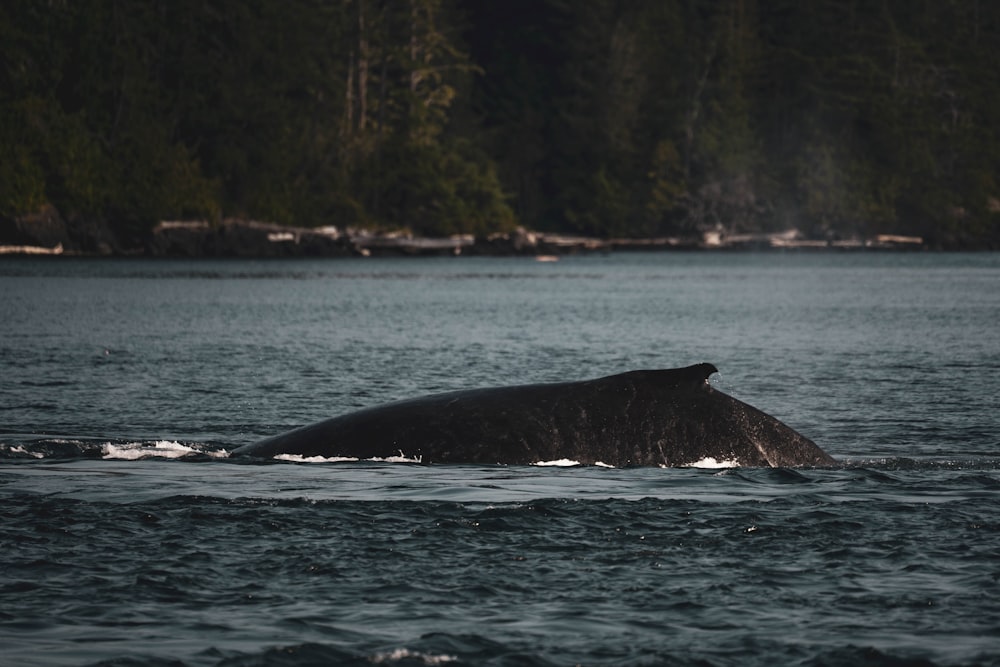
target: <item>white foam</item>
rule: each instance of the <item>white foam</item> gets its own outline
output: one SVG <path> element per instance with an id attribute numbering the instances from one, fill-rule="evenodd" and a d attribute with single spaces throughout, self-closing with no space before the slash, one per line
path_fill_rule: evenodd
<path id="1" fill-rule="evenodd" d="M 349 462 L 356 462 L 360 460 L 355 457 L 328 457 L 316 456 L 308 457 L 300 455 L 288 454 L 280 454 L 273 457 L 276 460 L 304 463 L 326 463 Z"/>
<path id="2" fill-rule="evenodd" d="M 714 469 L 739 467 L 740 465 L 738 461 L 734 460 L 718 460 L 713 457 L 707 457 L 697 461 L 686 464 L 684 467 Z"/>
<path id="3" fill-rule="evenodd" d="M 532 464 L 532 465 L 542 467 L 568 467 L 581 465 L 580 462 L 573 460 L 564 458 L 550 461 L 539 461 Z"/>
<path id="4" fill-rule="evenodd" d="M 416 463 L 418 464 L 422 462 L 422 455 L 415 458 L 411 458 L 403 455 L 401 451 L 399 456 L 392 456 L 384 458 L 374 458 L 367 459 L 365 460 L 370 461 L 396 463 Z"/>
<path id="5" fill-rule="evenodd" d="M 362 459 L 355 457 L 344 457 L 336 456 L 328 457 L 316 456 L 308 457 L 300 455 L 288 454 L 281 454 L 273 456 L 274 460 L 278 460 L 301 463 L 328 463 L 357 462 L 361 461 L 370 462 L 403 463 L 418 464 L 422 462 L 421 455 L 415 458 L 407 457 L 401 452 L 399 456 L 377 457 Z"/>
<path id="6" fill-rule="evenodd" d="M 438 655 L 431 655 L 403 648 L 399 648 L 392 651 L 376 653 L 370 657 L 370 662 L 378 664 L 385 662 L 396 662 L 405 659 L 409 659 L 422 661 L 424 665 L 438 665 L 457 661 L 458 657 L 446 654 Z"/>
<path id="7" fill-rule="evenodd" d="M 615 468 L 616 466 L 604 463 L 605 462 L 599 461 L 595 461 L 594 466 L 598 467 L 609 468 Z"/>
<path id="8" fill-rule="evenodd" d="M 14 446 L 8 448 L 11 453 L 21 454 L 25 454 L 31 456 L 35 458 L 42 458 L 45 456 L 41 453 L 37 452 L 32 452 L 25 449 L 21 446 Z"/>
<path id="9" fill-rule="evenodd" d="M 107 459 L 134 460 L 153 457 L 162 458 L 180 458 L 194 453 L 203 454 L 217 458 L 226 458 L 230 455 L 226 450 L 206 451 L 174 441 L 161 440 L 153 442 L 140 442 L 120 444 L 106 443 L 102 446 L 103 454 L 102 458 Z"/>

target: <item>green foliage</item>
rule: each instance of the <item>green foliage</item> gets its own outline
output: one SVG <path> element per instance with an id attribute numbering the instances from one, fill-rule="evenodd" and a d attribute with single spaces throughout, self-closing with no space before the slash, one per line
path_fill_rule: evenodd
<path id="1" fill-rule="evenodd" d="M 438 236 L 466 233 L 485 235 L 495 231 L 511 231 L 515 226 L 514 217 L 505 200 L 493 168 L 483 157 L 475 154 L 467 143 L 458 142 L 453 146 L 408 142 L 388 148 L 384 157 L 387 167 L 381 178 L 384 192 L 381 204 L 384 222 L 394 227 L 406 228 L 419 235 Z"/>
<path id="2" fill-rule="evenodd" d="M 82 113 L 69 114 L 35 96 L 10 103 L 4 110 L 0 135 L 0 173 L 5 174 L 0 184 L 4 213 L 10 215 L 37 210 L 48 201 L 58 201 L 67 212 L 91 213 L 99 211 L 108 194 L 106 171 L 109 166 L 99 146 L 87 131 Z"/>
<path id="3" fill-rule="evenodd" d="M 7 106 L 0 116 L 0 215 L 11 216 L 22 212 L 40 210 L 47 200 L 46 191 L 46 172 L 41 159 L 42 151 L 36 142 L 31 141 L 24 113 L 21 109 Z"/>
<path id="4" fill-rule="evenodd" d="M 730 231 L 768 230 L 791 224 L 814 234 L 846 236 L 888 232 L 919 234 L 944 244 L 997 244 L 1000 212 L 1000 7 L 993 4 L 770 0 L 667 0 L 637 4 L 606 0 L 510 0 L 499 4 L 470 0 L 337 0 L 263 0 L 25 1 L 0 6 L 0 215 L 16 215 L 53 203 L 64 215 L 103 218 L 132 233 L 162 219 L 242 216 L 294 224 L 405 227 L 422 234 L 489 233 L 517 225 L 608 236 L 692 233 L 719 226 Z"/>
<path id="5" fill-rule="evenodd" d="M 920 234 L 932 239 L 973 238 L 995 244 L 996 227 L 986 203 L 1000 200 L 995 183 L 982 175 L 997 173 L 998 155 L 1000 14 L 994 5 L 962 3 L 844 2 L 826 0 L 816 3 L 740 0 L 644 3 L 549 1 L 517 4 L 503 20 L 478 3 L 466 2 L 478 42 L 472 53 L 486 73 L 479 90 L 499 167 L 525 225 L 609 234 L 680 233 L 718 225 L 735 232 L 795 225 L 804 231 L 835 236 L 889 232 Z M 548 65 L 541 74 L 519 61 L 534 49 Z M 544 50 L 531 41 L 537 33 L 549 36 Z M 538 207 L 535 187 L 550 205 Z M 518 180 L 526 173 L 535 180 L 526 185 Z"/>

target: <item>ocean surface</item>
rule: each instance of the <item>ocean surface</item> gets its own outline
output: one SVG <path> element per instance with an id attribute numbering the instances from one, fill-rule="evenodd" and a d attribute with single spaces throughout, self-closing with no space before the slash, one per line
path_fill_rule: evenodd
<path id="1" fill-rule="evenodd" d="M 3 258 L 0 263 L 0 661 L 5 665 L 221 666 L 320 665 L 1000 665 L 1000 254 L 622 253 L 537 262 L 527 257 L 255 261 Z M 520 466 L 429 466 L 403 462 L 303 463 L 228 459 L 231 449 L 297 426 L 380 402 L 453 389 L 590 378 L 636 369 L 684 366 L 705 361 L 720 368 L 712 385 L 781 419 L 831 453 L 839 462 L 831 469 L 631 468 Z"/>

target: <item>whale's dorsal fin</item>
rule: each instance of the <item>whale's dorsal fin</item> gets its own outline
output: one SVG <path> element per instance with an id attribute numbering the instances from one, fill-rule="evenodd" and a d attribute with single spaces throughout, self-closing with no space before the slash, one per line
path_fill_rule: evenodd
<path id="1" fill-rule="evenodd" d="M 687 367 L 673 370 L 678 376 L 677 385 L 685 384 L 700 385 L 708 382 L 709 377 L 713 374 L 719 371 L 713 364 L 705 362 Z"/>
<path id="2" fill-rule="evenodd" d="M 643 382 L 648 382 L 659 387 L 679 387 L 699 388 L 707 385 L 709 376 L 719 371 L 712 363 L 701 363 L 682 368 L 633 371 L 614 377 L 629 378 Z"/>

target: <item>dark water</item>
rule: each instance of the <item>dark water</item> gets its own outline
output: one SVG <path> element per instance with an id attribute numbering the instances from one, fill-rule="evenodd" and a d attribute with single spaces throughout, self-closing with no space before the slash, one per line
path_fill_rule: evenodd
<path id="1" fill-rule="evenodd" d="M 480 665 L 1000 665 L 1000 255 L 652 254 L 569 258 L 550 265 L 523 259 L 207 262 L 4 259 L 0 272 L 0 663 L 14 665 L 210 665 L 457 664 Z M 714 385 L 783 419 L 833 454 L 842 464 L 827 470 L 637 469 L 414 465 L 403 463 L 249 463 L 226 460 L 229 448 L 373 402 L 457 388 L 594 377 L 636 368 L 680 366 L 703 361 L 721 368 Z"/>

